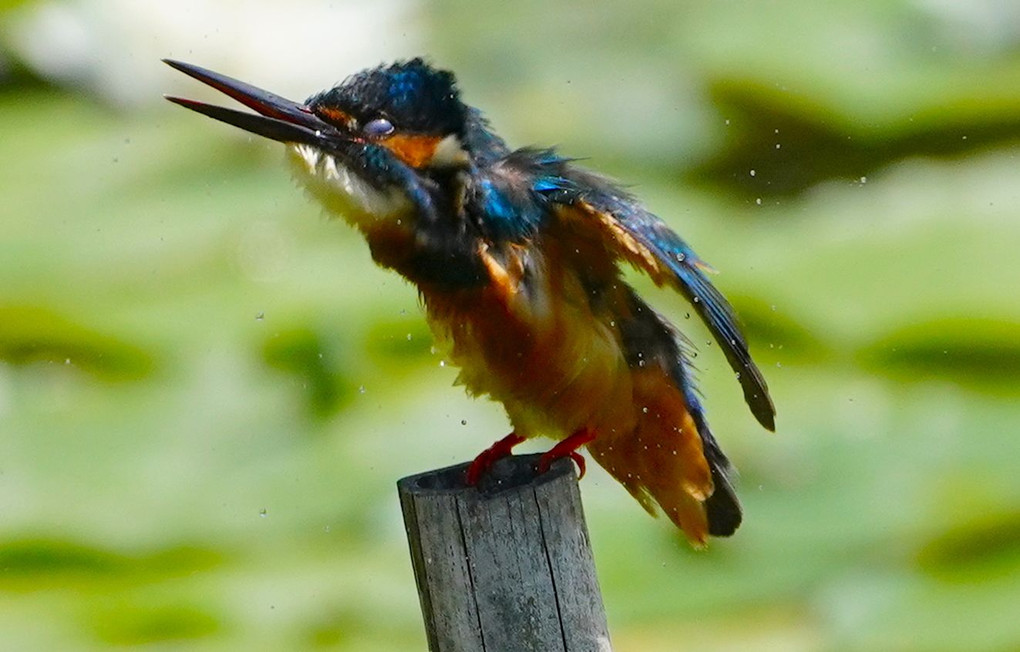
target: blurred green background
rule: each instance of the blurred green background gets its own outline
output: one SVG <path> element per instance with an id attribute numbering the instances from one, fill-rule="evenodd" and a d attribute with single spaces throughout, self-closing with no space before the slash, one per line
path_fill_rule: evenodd
<path id="1" fill-rule="evenodd" d="M 373 266 L 357 234 L 325 219 L 287 177 L 279 148 L 161 102 L 161 92 L 217 98 L 158 62 L 163 55 L 193 61 L 299 99 L 381 59 L 423 53 L 458 73 L 466 100 L 485 109 L 499 131 L 515 144 L 552 144 L 625 181 L 720 271 L 715 280 L 737 307 L 778 407 L 778 433 L 766 434 L 750 417 L 724 361 L 681 299 L 634 279 L 701 347 L 697 361 L 713 427 L 738 469 L 747 520 L 736 536 L 694 553 L 665 521 L 652 519 L 599 469 L 581 484 L 614 642 L 617 650 L 1020 650 L 1020 6 L 1008 0 L 777 1 L 568 3 L 455 1 L 154 3 L 156 2 L 0 2 L 0 649 L 85 650 L 135 646 L 156 650 L 422 650 L 424 638 L 394 486 L 398 477 L 468 459 L 508 430 L 498 406 L 465 398 L 432 346 L 412 287 Z"/>

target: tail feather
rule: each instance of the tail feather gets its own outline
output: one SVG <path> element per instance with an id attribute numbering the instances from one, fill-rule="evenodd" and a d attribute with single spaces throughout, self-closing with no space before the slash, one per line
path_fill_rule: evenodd
<path id="1" fill-rule="evenodd" d="M 730 536 L 735 533 L 742 521 L 742 510 L 738 499 L 724 469 L 720 468 L 719 464 L 710 460 L 709 464 L 711 469 L 714 488 L 712 495 L 705 502 L 710 535 L 720 537 Z"/>
<path id="2" fill-rule="evenodd" d="M 616 319 L 630 368 L 633 390 L 634 428 L 626 432 L 601 432 L 587 447 L 593 458 L 609 471 L 653 515 L 656 504 L 685 534 L 694 545 L 704 545 L 708 536 L 732 535 L 741 523 L 741 508 L 729 479 L 730 465 L 708 427 L 684 352 L 683 337 L 630 290 L 622 307 L 617 303 Z"/>
<path id="3" fill-rule="evenodd" d="M 649 511 L 655 514 L 655 503 L 681 529 L 693 544 L 702 547 L 713 530 L 723 531 L 733 522 L 724 506 L 733 504 L 722 498 L 716 499 L 713 469 L 704 455 L 703 444 L 694 422 L 685 405 L 682 394 L 662 370 L 655 368 L 634 373 L 635 404 L 642 407 L 634 431 L 623 433 L 601 433 L 588 447 L 590 454 Z M 720 525 L 712 524 L 713 510 L 720 515 Z M 711 505 L 720 507 L 715 510 L 707 509 Z"/>

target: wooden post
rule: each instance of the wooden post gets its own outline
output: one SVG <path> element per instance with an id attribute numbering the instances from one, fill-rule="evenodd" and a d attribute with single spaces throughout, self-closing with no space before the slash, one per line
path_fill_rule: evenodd
<path id="1" fill-rule="evenodd" d="M 535 476 L 538 455 L 511 456 L 498 461 L 475 488 L 463 485 L 467 463 L 404 478 L 397 483 L 430 651 L 435 652 L 503 652 L 528 651 L 602 652 L 611 650 L 607 625 L 572 462 L 568 458 L 557 461 L 547 473 Z"/>

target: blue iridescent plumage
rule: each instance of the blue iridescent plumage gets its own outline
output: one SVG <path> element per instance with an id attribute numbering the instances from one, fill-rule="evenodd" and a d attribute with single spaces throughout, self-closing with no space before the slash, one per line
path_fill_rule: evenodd
<path id="1" fill-rule="evenodd" d="M 349 77 L 335 87 L 312 96 L 305 103 L 309 106 L 327 106 L 341 110 L 364 122 L 383 115 L 403 129 L 423 132 L 438 130 L 448 132 L 457 131 L 464 122 L 466 109 L 455 94 L 455 80 L 451 73 L 435 70 L 419 58 L 404 62 L 363 71 Z"/>
<path id="2" fill-rule="evenodd" d="M 492 462 L 525 438 L 544 434 L 559 440 L 538 465 L 569 454 L 584 469 L 581 446 L 651 512 L 660 509 L 698 546 L 709 536 L 731 535 L 741 523 L 741 508 L 730 481 L 730 465 L 709 427 L 692 374 L 689 342 L 625 282 L 620 267 L 625 262 L 683 293 L 706 324 L 736 372 L 751 412 L 765 428 L 774 429 L 774 407 L 730 306 L 704 273 L 707 267 L 673 230 L 612 181 L 586 170 L 551 149 L 510 149 L 477 110 L 462 103 L 452 74 L 414 59 L 363 71 L 299 104 L 196 66 L 170 61 L 172 66 L 227 93 L 261 115 L 255 115 L 176 98 L 171 100 L 210 117 L 288 144 L 298 175 L 316 198 L 364 233 L 375 262 L 399 273 L 417 286 L 432 330 L 461 372 L 458 380 L 473 395 L 487 395 L 503 404 L 514 431 L 477 457 L 468 469 L 466 481 L 474 484 Z"/>

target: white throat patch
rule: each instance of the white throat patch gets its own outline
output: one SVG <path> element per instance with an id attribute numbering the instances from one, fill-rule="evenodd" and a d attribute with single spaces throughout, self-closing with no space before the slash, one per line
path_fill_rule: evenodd
<path id="1" fill-rule="evenodd" d="M 287 149 L 289 161 L 299 182 L 332 214 L 340 216 L 353 225 L 364 230 L 406 215 L 412 210 L 412 203 L 400 189 L 381 191 L 375 188 L 349 169 L 334 157 L 313 146 L 306 144 L 290 144 Z"/>

